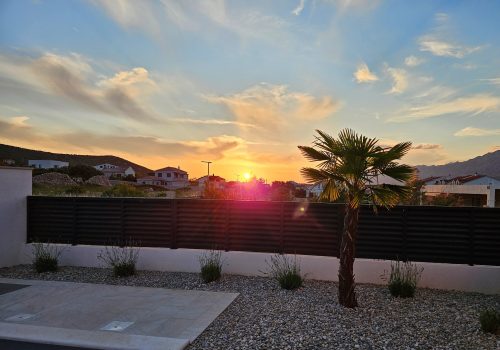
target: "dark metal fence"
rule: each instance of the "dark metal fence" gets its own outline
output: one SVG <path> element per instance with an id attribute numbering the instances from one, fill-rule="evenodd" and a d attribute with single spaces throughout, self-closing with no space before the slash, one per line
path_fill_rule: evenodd
<path id="1" fill-rule="evenodd" d="M 60 243 L 100 245 L 132 239 L 147 247 L 211 249 L 215 247 L 230 251 L 275 252 L 325 256 L 338 256 L 339 239 L 343 224 L 344 206 L 339 204 L 282 202 L 203 200 L 177 200 L 134 198 L 38 197 L 28 197 L 28 241 L 38 240 Z M 500 209 L 467 207 L 463 208 L 420 206 L 399 206 L 388 211 L 382 209 L 376 214 L 368 207 L 362 207 L 360 217 L 356 256 L 361 258 L 413 260 L 417 261 L 490 265 L 500 266 Z"/>

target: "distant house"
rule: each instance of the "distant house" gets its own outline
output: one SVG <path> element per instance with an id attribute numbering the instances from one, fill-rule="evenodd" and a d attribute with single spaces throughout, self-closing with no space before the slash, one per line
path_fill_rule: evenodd
<path id="1" fill-rule="evenodd" d="M 199 188 L 202 189 L 206 188 L 207 179 L 209 179 L 211 186 L 211 188 L 220 189 L 224 189 L 226 184 L 226 180 L 223 178 L 219 176 L 212 175 L 209 177 L 206 175 L 196 180 L 197 183 Z"/>
<path id="2" fill-rule="evenodd" d="M 54 169 L 59 168 L 66 167 L 70 166 L 68 162 L 59 161 L 55 160 L 28 160 L 28 165 L 31 167 L 42 169 Z"/>
<path id="3" fill-rule="evenodd" d="M 322 193 L 324 189 L 324 185 L 323 183 L 319 183 L 317 184 L 309 185 L 306 189 L 306 197 L 308 198 L 312 196 L 313 197 L 319 197 Z"/>
<path id="4" fill-rule="evenodd" d="M 173 167 L 167 167 L 156 170 L 154 173 L 154 176 L 165 181 L 168 188 L 173 189 L 183 188 L 189 186 L 188 173 L 185 171 L 180 169 L 180 167 L 177 168 Z"/>
<path id="5" fill-rule="evenodd" d="M 122 167 L 116 166 L 108 167 L 104 167 L 101 169 L 96 168 L 98 166 L 94 166 L 96 169 L 101 171 L 106 177 L 123 178 L 127 177 L 128 175 L 135 176 L 136 173 L 132 167 Z"/>
<path id="6" fill-rule="evenodd" d="M 500 180 L 484 175 L 473 174 L 475 175 L 470 175 L 454 177 L 440 177 L 430 178 L 422 180 L 424 184 L 421 191 L 428 196 L 435 196 L 441 194 L 458 194 L 465 199 L 465 204 L 475 206 L 500 207 Z"/>
<path id="7" fill-rule="evenodd" d="M 137 184 L 148 185 L 162 186 L 166 187 L 167 186 L 167 182 L 163 179 L 159 178 L 155 176 L 146 176 L 137 179 Z"/>
<path id="8" fill-rule="evenodd" d="M 0 162 L 4 165 L 13 166 L 16 164 L 15 160 L 11 159 L 4 159 Z"/>
<path id="9" fill-rule="evenodd" d="M 119 166 L 107 163 L 103 163 L 105 164 L 99 164 L 94 166 L 94 168 L 100 171 L 104 170 L 105 169 L 114 169 L 119 168 Z"/>

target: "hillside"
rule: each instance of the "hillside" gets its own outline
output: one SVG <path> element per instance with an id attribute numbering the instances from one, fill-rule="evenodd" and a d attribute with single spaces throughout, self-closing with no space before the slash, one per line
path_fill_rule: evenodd
<path id="1" fill-rule="evenodd" d="M 17 165 L 28 166 L 28 160 L 47 159 L 69 162 L 70 165 L 75 165 L 80 164 L 93 166 L 98 164 L 107 163 L 113 164 L 119 166 L 126 167 L 130 166 L 134 169 L 138 176 L 143 176 L 153 171 L 149 169 L 119 157 L 108 155 L 99 156 L 89 155 L 64 154 L 47 152 L 23 148 L 2 144 L 0 144 L 0 159 L 11 159 L 15 161 Z"/>
<path id="2" fill-rule="evenodd" d="M 500 150 L 498 150 L 466 161 L 449 163 L 444 165 L 431 165 L 433 166 L 422 165 L 416 166 L 420 172 L 420 178 L 424 178 L 434 176 L 449 176 L 447 175 L 458 176 L 477 173 L 482 175 L 486 175 L 494 177 L 500 177 Z"/>

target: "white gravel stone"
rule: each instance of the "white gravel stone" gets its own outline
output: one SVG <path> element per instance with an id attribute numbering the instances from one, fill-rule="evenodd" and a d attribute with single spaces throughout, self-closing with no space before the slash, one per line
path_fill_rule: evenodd
<path id="1" fill-rule="evenodd" d="M 500 309 L 500 296 L 426 289 L 418 289 L 415 298 L 401 299 L 391 297 L 386 287 L 371 285 L 357 285 L 359 308 L 346 310 L 337 303 L 337 283 L 307 280 L 303 287 L 295 291 L 281 290 L 274 280 L 267 278 L 224 275 L 220 281 L 204 285 L 197 274 L 147 271 L 138 271 L 137 275 L 129 278 L 114 278 L 109 269 L 73 267 L 63 267 L 56 273 L 37 274 L 27 265 L 0 269 L 0 277 L 53 280 L 199 290 L 238 292 L 239 296 L 188 348 L 189 350 L 210 349 L 377 349 L 450 349 L 491 350 L 500 349 L 500 339 L 498 335 L 486 334 L 481 331 L 479 321 L 479 311 L 487 307 Z"/>

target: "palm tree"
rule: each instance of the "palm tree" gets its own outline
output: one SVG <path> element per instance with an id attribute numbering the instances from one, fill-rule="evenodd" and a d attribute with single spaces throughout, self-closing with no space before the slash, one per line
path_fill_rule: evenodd
<path id="1" fill-rule="evenodd" d="M 339 303 L 344 306 L 352 308 L 357 306 L 353 268 L 360 205 L 365 202 L 372 204 L 375 211 L 379 205 L 388 208 L 397 204 L 400 200 L 408 195 L 410 189 L 404 184 L 400 185 L 378 184 L 379 176 L 386 176 L 401 182 L 405 182 L 411 179 L 414 173 L 414 169 L 408 165 L 396 163 L 411 149 L 411 142 L 403 142 L 390 147 L 383 147 L 378 144 L 379 139 L 366 137 L 356 133 L 350 129 L 345 129 L 340 131 L 337 139 L 319 130 L 312 147 L 304 146 L 298 146 L 302 153 L 309 161 L 319 162 L 315 168 L 304 168 L 300 171 L 309 183 L 324 184 L 324 189 L 321 195 L 322 199 L 334 201 L 342 196 L 346 202 L 344 224 L 341 240 L 339 256 L 340 260 L 339 273 Z"/>

